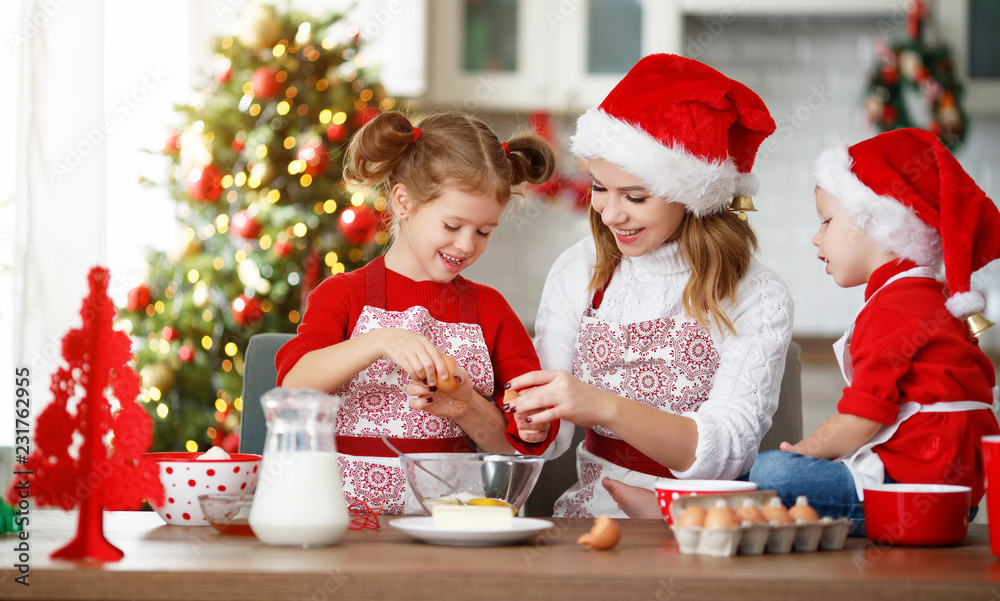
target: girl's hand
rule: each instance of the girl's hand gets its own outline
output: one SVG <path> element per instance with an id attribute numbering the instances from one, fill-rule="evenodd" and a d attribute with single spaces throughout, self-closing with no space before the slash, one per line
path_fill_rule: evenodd
<path id="1" fill-rule="evenodd" d="M 519 395 L 508 403 L 507 411 L 525 415 L 525 422 L 532 425 L 564 419 L 581 426 L 601 425 L 609 423 L 617 410 L 618 397 L 590 386 L 563 370 L 543 370 L 524 374 L 510 381 L 508 387 L 518 391 Z"/>
<path id="2" fill-rule="evenodd" d="M 531 413 L 524 412 L 515 414 L 515 422 L 518 427 L 518 437 L 523 441 L 527 443 L 537 443 L 544 442 L 548 436 L 548 432 L 551 427 L 551 421 L 543 421 L 535 418 L 538 412 Z M 525 420 L 529 417 L 533 418 L 530 423 Z"/>
<path id="3" fill-rule="evenodd" d="M 427 337 L 409 330 L 398 328 L 385 328 L 372 331 L 380 337 L 378 341 L 381 355 L 393 362 L 410 375 L 414 382 L 424 382 L 427 387 L 433 387 L 441 380 L 447 378 L 448 370 L 442 353 Z"/>
<path id="4" fill-rule="evenodd" d="M 430 384 L 426 385 L 416 380 L 407 385 L 405 390 L 409 398 L 409 405 L 412 409 L 424 411 L 441 417 L 445 417 L 457 420 L 463 418 L 468 411 L 473 401 L 473 395 L 477 394 L 473 389 L 471 377 L 466 370 L 458 366 L 453 374 L 458 386 L 453 392 L 446 392 Z"/>

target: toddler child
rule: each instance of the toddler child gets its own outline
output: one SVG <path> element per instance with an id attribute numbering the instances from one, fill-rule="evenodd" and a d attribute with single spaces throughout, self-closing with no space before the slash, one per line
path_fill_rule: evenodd
<path id="1" fill-rule="evenodd" d="M 817 163 L 816 207 L 821 226 L 812 241 L 827 272 L 841 288 L 866 285 L 865 303 L 849 331 L 834 347 L 847 384 L 834 415 L 803 440 L 759 455 L 749 476 L 762 489 L 775 489 L 787 506 L 804 494 L 821 515 L 851 518 L 853 535 L 864 534 L 864 487 L 885 482 L 958 484 L 971 487 L 973 508 L 984 495 L 980 437 L 1000 432 L 994 411 L 997 395 L 993 365 L 970 334 L 963 319 L 985 308 L 984 296 L 970 289 L 971 274 L 1000 256 L 1000 216 L 996 207 L 934 135 L 918 129 L 901 129 L 884 133 L 850 147 L 843 145 L 823 152 Z M 943 262 L 945 283 L 936 279 Z"/>

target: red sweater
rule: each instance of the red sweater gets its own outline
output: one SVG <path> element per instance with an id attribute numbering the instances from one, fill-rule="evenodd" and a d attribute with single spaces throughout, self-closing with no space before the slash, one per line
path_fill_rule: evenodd
<path id="1" fill-rule="evenodd" d="M 895 423 L 901 403 L 908 402 L 927 404 L 948 401 L 969 400 L 992 404 L 995 374 L 992 362 L 968 336 L 964 322 L 953 317 L 945 307 L 946 294 L 942 283 L 928 278 L 902 278 L 878 290 L 892 276 L 915 266 L 907 260 L 884 265 L 873 273 L 866 288 L 867 304 L 856 319 L 850 347 L 853 376 L 851 385 L 844 390 L 837 410 L 888 425 Z M 920 413 L 903 422 L 890 440 L 874 449 L 879 455 L 890 478 L 900 482 L 958 484 L 972 487 L 972 503 L 977 505 L 983 494 L 983 470 L 980 440 L 983 435 L 1000 433 L 996 418 L 990 410 Z"/>
<path id="2" fill-rule="evenodd" d="M 323 281 L 309 296 L 307 307 L 295 337 L 281 348 L 276 355 L 277 383 L 281 384 L 286 374 L 306 353 L 342 342 L 350 337 L 366 302 L 367 265 L 353 272 L 331 276 Z M 487 286 L 468 281 L 475 293 L 479 323 L 491 358 L 495 379 L 493 401 L 501 406 L 506 382 L 519 375 L 540 369 L 539 361 L 531 340 L 517 316 L 499 292 Z M 403 311 L 414 306 L 424 306 L 437 321 L 459 324 L 459 311 L 457 297 L 451 284 L 442 284 L 431 281 L 414 281 L 386 268 L 386 311 Z M 546 442 L 529 444 L 519 438 L 513 416 L 505 413 L 508 423 L 506 437 L 515 449 L 525 454 L 540 454 L 551 444 L 558 430 L 559 421 L 553 421 Z"/>

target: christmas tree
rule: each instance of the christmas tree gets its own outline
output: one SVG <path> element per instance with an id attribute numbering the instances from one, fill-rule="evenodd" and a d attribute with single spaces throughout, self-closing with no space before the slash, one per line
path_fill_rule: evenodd
<path id="1" fill-rule="evenodd" d="M 342 179 L 342 156 L 352 134 L 378 112 L 396 107 L 366 67 L 357 29 L 341 13 L 319 17 L 257 5 L 246 9 L 236 35 L 216 40 L 215 72 L 194 103 L 177 107 L 184 124 L 169 134 L 162 153 L 169 158 L 168 178 L 162 183 L 176 202 L 184 233 L 176 249 L 150 252 L 147 280 L 129 292 L 123 316 L 135 342 L 133 350 L 142 382 L 142 400 L 155 421 L 154 451 L 203 450 L 212 444 L 235 451 L 241 404 L 243 353 L 251 336 L 259 332 L 295 332 L 309 292 L 327 274 L 353 270 L 379 254 L 386 237 L 380 226 L 385 200 L 345 189 Z"/>

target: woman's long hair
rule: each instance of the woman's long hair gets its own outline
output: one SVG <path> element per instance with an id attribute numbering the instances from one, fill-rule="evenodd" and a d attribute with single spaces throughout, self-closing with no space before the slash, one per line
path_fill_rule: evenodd
<path id="1" fill-rule="evenodd" d="M 745 275 L 758 245 L 757 237 L 747 221 L 725 210 L 698 218 L 687 212 L 681 222 L 680 249 L 693 271 L 682 296 L 685 313 L 703 327 L 708 328 L 713 318 L 721 328 L 735 333 L 732 323 L 723 310 L 723 302 L 733 299 L 738 284 Z M 594 272 L 589 285 L 590 290 L 598 290 L 610 279 L 622 256 L 612 232 L 601 220 L 601 216 L 592 206 L 589 210 L 589 220 L 597 251 Z"/>

